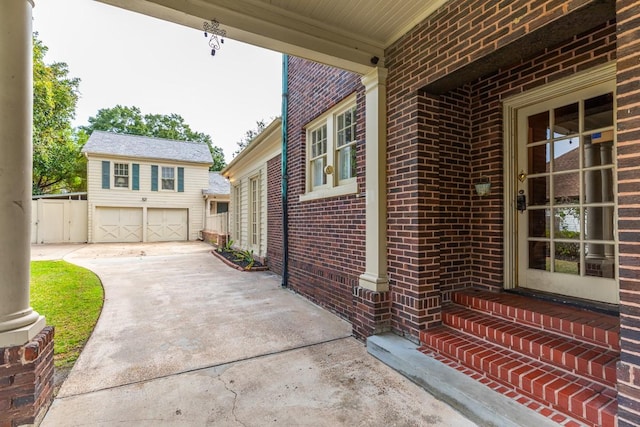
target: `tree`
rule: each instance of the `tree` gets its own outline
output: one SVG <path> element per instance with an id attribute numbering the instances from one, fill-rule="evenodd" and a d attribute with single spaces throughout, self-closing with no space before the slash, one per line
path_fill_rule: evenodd
<path id="1" fill-rule="evenodd" d="M 213 160 L 213 164 L 209 170 L 212 171 L 221 171 L 226 165 L 224 153 L 222 148 L 220 147 L 209 144 L 209 146 L 212 156 Z"/>
<path id="2" fill-rule="evenodd" d="M 95 130 L 117 133 L 124 133 L 138 135 L 147 135 L 147 129 L 140 109 L 136 107 L 126 107 L 118 105 L 112 108 L 100 109 L 95 116 L 88 119 L 89 125 L 79 127 L 89 135 Z"/>
<path id="3" fill-rule="evenodd" d="M 251 129 L 246 131 L 244 136 L 241 140 L 237 142 L 238 148 L 233 154 L 234 157 L 239 154 L 242 150 L 248 146 L 252 140 L 262 132 L 267 126 L 263 118 L 263 120 L 256 121 L 256 129 Z"/>
<path id="4" fill-rule="evenodd" d="M 79 78 L 69 78 L 67 64 L 63 62 L 56 62 L 48 65 L 43 61 L 48 49 L 37 37 L 37 32 L 33 37 L 33 189 L 33 194 L 51 193 L 64 189 L 72 191 L 84 190 L 86 170 L 84 160 L 80 153 L 81 144 L 71 125 L 71 121 L 74 117 L 78 96 Z"/>
<path id="5" fill-rule="evenodd" d="M 207 144 L 213 158 L 213 164 L 210 168 L 211 171 L 218 171 L 223 169 L 226 165 L 223 151 L 220 147 L 214 146 L 209 135 L 192 130 L 181 115 L 173 113 L 168 115 L 156 114 L 149 114 L 143 115 L 138 107 L 132 107 L 117 105 L 112 108 L 100 109 L 96 115 L 88 119 L 89 124 L 80 128 L 89 135 L 95 130 L 146 136 Z"/>

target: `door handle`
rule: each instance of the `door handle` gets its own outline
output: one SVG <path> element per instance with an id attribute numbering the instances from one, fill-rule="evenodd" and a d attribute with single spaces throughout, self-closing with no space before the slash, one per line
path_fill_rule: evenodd
<path id="1" fill-rule="evenodd" d="M 519 190 L 516 200 L 517 211 L 518 210 L 521 214 L 525 211 L 527 206 L 526 201 L 526 195 L 524 194 L 524 190 Z"/>

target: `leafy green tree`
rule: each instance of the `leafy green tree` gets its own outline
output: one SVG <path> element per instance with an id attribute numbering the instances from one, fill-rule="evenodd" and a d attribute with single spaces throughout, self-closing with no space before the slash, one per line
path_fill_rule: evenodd
<path id="1" fill-rule="evenodd" d="M 147 128 L 140 110 L 138 107 L 129 107 L 118 105 L 112 108 L 100 109 L 95 116 L 88 119 L 89 125 L 79 127 L 89 135 L 95 130 L 117 133 L 124 133 L 138 135 L 148 135 Z"/>
<path id="2" fill-rule="evenodd" d="M 239 154 L 242 150 L 248 146 L 252 140 L 262 132 L 267 126 L 263 118 L 263 120 L 256 121 L 256 128 L 254 129 L 247 130 L 243 138 L 237 142 L 238 148 L 233 154 L 234 157 Z"/>
<path id="3" fill-rule="evenodd" d="M 100 109 L 96 115 L 88 119 L 89 124 L 80 128 L 88 134 L 96 130 L 145 136 L 207 144 L 213 158 L 213 164 L 209 170 L 216 171 L 222 170 L 226 165 L 223 151 L 220 147 L 214 146 L 209 135 L 192 130 L 181 115 L 173 113 L 168 115 L 156 114 L 149 114 L 143 115 L 138 107 L 132 107 L 117 105 L 112 108 Z"/>
<path id="4" fill-rule="evenodd" d="M 220 147 L 209 144 L 209 146 L 212 156 L 213 160 L 213 164 L 210 168 L 210 171 L 221 171 L 226 165 L 224 153 L 222 148 Z"/>
<path id="5" fill-rule="evenodd" d="M 79 191 L 86 188 L 86 168 L 84 168 L 84 159 L 80 152 L 81 144 L 70 123 L 75 116 L 80 79 L 68 77 L 69 70 L 66 63 L 60 62 L 45 65 L 44 58 L 48 49 L 37 37 L 37 32 L 33 37 L 33 179 L 32 194 L 54 193 L 63 189 L 71 191 Z"/>

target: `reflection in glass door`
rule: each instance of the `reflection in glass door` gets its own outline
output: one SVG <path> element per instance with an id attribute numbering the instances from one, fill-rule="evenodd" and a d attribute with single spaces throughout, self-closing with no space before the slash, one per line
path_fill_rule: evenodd
<path id="1" fill-rule="evenodd" d="M 614 142 L 614 97 L 612 91 L 592 88 L 579 93 L 520 110 L 518 114 L 518 166 L 520 179 L 519 188 L 526 194 L 528 205 L 523 213 L 518 216 L 518 232 L 519 286 L 583 298 L 609 302 L 617 302 L 615 221 Z"/>

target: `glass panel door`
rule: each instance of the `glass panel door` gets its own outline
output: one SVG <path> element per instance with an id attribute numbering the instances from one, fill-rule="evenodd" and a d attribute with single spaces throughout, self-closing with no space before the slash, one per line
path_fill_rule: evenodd
<path id="1" fill-rule="evenodd" d="M 518 216 L 518 286 L 577 297 L 613 303 L 617 302 L 615 219 L 616 214 L 614 161 L 615 155 L 614 114 L 614 96 L 611 84 L 588 88 L 583 91 L 518 110 L 518 187 L 520 195 L 526 196 L 527 206 Z"/>

